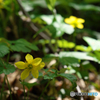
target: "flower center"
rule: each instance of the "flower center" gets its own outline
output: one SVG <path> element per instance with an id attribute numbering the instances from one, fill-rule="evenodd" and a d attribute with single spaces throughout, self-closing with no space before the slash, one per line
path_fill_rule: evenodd
<path id="1" fill-rule="evenodd" d="M 34 68 L 33 67 L 32 64 L 29 64 L 28 67 L 30 69 Z"/>

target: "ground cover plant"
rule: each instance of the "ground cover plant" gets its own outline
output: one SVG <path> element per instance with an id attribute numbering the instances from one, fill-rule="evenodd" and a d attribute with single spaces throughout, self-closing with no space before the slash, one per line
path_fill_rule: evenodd
<path id="1" fill-rule="evenodd" d="M 0 0 L 0 100 L 100 100 L 100 24 L 99 26 L 100 18 L 100 0 L 41 0 Z"/>

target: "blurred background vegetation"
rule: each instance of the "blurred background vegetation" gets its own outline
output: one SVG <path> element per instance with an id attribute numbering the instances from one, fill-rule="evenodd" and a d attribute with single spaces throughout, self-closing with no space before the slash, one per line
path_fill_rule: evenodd
<path id="1" fill-rule="evenodd" d="M 100 59 L 99 55 L 100 55 L 100 19 L 100 0 L 45 0 L 0 0 L 0 56 L 5 62 L 7 58 L 7 55 L 10 51 L 10 57 L 9 62 L 13 63 L 13 65 L 15 61 L 23 60 L 24 62 L 24 56 L 28 53 L 32 54 L 35 57 L 42 57 L 44 62 L 46 63 L 45 69 L 48 68 L 60 70 L 64 73 L 64 72 L 68 73 L 73 74 L 77 77 L 77 82 L 76 82 L 78 86 L 82 92 L 97 92 L 100 94 Z M 46 91 L 45 92 L 43 96 L 43 100 L 72 100 L 70 96 L 70 91 L 74 91 L 79 92 L 77 88 L 76 89 L 70 88 L 71 84 L 68 80 L 65 80 L 59 77 L 58 77 L 53 80 Z M 76 16 L 77 18 L 81 18 L 85 20 L 84 27 L 83 29 L 74 28 L 70 25 L 64 22 L 64 18 L 68 18 L 71 16 Z M 48 80 L 43 81 L 40 77 L 39 79 L 39 83 L 43 82 L 41 83 L 43 84 L 41 85 L 33 86 L 30 90 L 30 96 L 29 100 L 33 100 L 31 96 L 31 94 L 36 94 L 34 95 L 39 96 L 44 87 Z M 100 95 L 99 96 L 97 97 L 93 97 L 93 96 L 81 98 L 82 97 L 77 97 L 73 98 L 73 100 L 98 100 L 100 99 Z M 14 80 L 11 84 L 11 86 L 15 84 L 16 80 L 15 78 Z M 52 74 L 51 77 L 46 78 L 48 79 L 52 79 Z M 29 81 L 31 79 L 29 79 L 25 81 Z M 17 85 L 17 87 L 19 87 L 20 88 L 21 87 Z M 6 100 L 10 100 L 9 98 Z M 9 74 L 8 71 L 7 74 Z M 2 71 L 1 74 L 3 73 Z M 2 80 L 2 75 L 1 78 Z M 69 80 L 72 81 L 74 80 Z M 21 99 L 16 99 L 19 100 Z"/>

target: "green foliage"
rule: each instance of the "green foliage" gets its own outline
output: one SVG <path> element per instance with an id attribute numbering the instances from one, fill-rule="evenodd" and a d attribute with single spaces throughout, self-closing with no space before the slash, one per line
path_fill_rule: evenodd
<path id="1" fill-rule="evenodd" d="M 98 40 L 88 37 L 83 37 L 83 38 L 88 44 L 92 49 L 93 50 L 100 50 L 100 40 Z"/>
<path id="2" fill-rule="evenodd" d="M 15 69 L 14 65 L 7 63 L 1 60 L 0 61 L 0 74 L 4 73 L 5 74 L 7 75 L 14 72 L 15 70 Z"/>
<path id="3" fill-rule="evenodd" d="M 72 57 L 76 58 L 80 60 L 89 60 L 98 62 L 98 60 L 94 57 L 90 56 L 89 53 L 83 52 L 60 52 L 59 56 L 62 57 Z"/>
<path id="4" fill-rule="evenodd" d="M 100 2 L 100 0 L 84 0 L 85 2 L 90 3 L 96 3 Z"/>
<path id="5" fill-rule="evenodd" d="M 70 48 L 70 49 L 75 47 L 75 43 L 71 42 L 69 42 L 63 39 L 64 40 L 58 40 L 57 42 L 59 47 L 62 48 Z"/>
<path id="6" fill-rule="evenodd" d="M 5 55 L 9 53 L 9 49 L 4 43 L 0 43 L 0 57 L 4 57 Z"/>
<path id="7" fill-rule="evenodd" d="M 14 51 L 20 52 L 21 51 L 26 53 L 27 52 L 31 52 L 31 50 L 33 50 L 37 51 L 38 49 L 39 48 L 35 45 L 31 43 L 30 43 L 24 39 L 19 39 L 15 41 L 9 41 L 11 50 Z"/>
<path id="8" fill-rule="evenodd" d="M 87 47 L 82 45 L 78 45 L 74 48 L 77 50 L 88 52 L 92 51 L 91 47 L 89 46 Z"/>
<path id="9" fill-rule="evenodd" d="M 36 82 L 32 83 L 28 83 L 24 81 L 22 81 L 21 84 L 25 86 L 29 89 L 33 87 L 34 86 L 38 85 Z"/>
<path id="10" fill-rule="evenodd" d="M 77 78 L 73 75 L 61 72 L 63 71 L 61 70 L 62 71 L 57 71 L 57 69 L 44 69 L 45 73 L 44 75 L 44 79 L 52 79 L 56 77 L 63 77 L 68 79 L 72 84 L 73 88 L 77 87 L 76 86 L 76 84 Z"/>
<path id="11" fill-rule="evenodd" d="M 56 0 L 51 1 L 53 0 L 45 0 L 49 9 L 52 11 L 53 11 L 55 4 Z"/>
<path id="12" fill-rule="evenodd" d="M 69 6 L 70 6 L 77 10 L 89 10 L 98 11 L 99 12 L 100 11 L 100 7 L 99 6 L 89 5 L 90 4 L 86 5 L 80 4 L 81 5 L 74 3 L 70 3 Z"/>
<path id="13" fill-rule="evenodd" d="M 52 79 L 56 77 L 57 77 L 57 70 L 51 69 L 52 70 L 47 69 L 44 69 L 44 70 L 46 74 L 44 75 L 44 79 Z"/>
<path id="14" fill-rule="evenodd" d="M 76 87 L 76 83 L 77 79 L 74 75 L 63 73 L 61 73 L 57 76 L 60 76 L 66 78 L 72 83 L 74 89 Z"/>
<path id="15" fill-rule="evenodd" d="M 66 34 L 72 34 L 74 30 L 70 25 L 65 24 L 63 20 L 64 20 L 62 16 L 60 15 L 56 15 L 56 21 L 53 22 L 53 20 L 54 16 L 52 15 L 47 15 L 49 16 L 43 15 L 40 17 L 50 26 L 47 27 L 49 30 L 53 38 L 59 37 L 63 35 L 65 31 Z"/>
<path id="16" fill-rule="evenodd" d="M 75 66 L 75 65 L 79 64 L 79 62 L 77 58 L 71 57 L 60 57 L 59 60 L 63 65 L 71 65 Z"/>
<path id="17" fill-rule="evenodd" d="M 77 80 L 76 75 L 79 79 L 83 78 L 85 82 L 85 84 L 87 79 L 89 79 L 89 74 L 90 72 L 95 73 L 97 76 L 100 70 L 98 66 L 95 66 L 95 64 L 99 65 L 100 63 L 100 56 L 99 58 L 100 52 L 100 31 L 99 25 L 100 17 L 100 8 L 99 6 L 100 0 L 81 0 L 83 1 L 77 0 L 16 0 L 5 0 L 1 0 L 0 3 L 0 36 L 0 74 L 4 73 L 5 74 L 7 75 L 14 72 L 15 70 L 14 64 L 11 64 L 8 63 L 11 60 L 11 62 L 15 60 L 18 59 L 11 59 L 11 58 L 16 52 L 20 55 L 21 53 L 21 56 L 25 54 L 25 53 L 29 53 L 31 52 L 33 56 L 39 57 L 43 57 L 43 61 L 45 64 L 45 69 L 40 72 L 39 73 L 39 80 L 50 80 L 57 79 L 60 77 L 68 79 L 72 84 L 73 90 L 76 86 L 76 82 Z M 75 16 L 78 18 L 83 18 L 85 21 L 84 25 L 84 29 L 78 29 L 74 28 L 70 25 L 64 22 L 65 18 L 69 18 L 71 16 Z M 37 83 L 33 83 L 21 82 L 22 85 L 24 85 L 29 89 L 34 86 L 38 85 Z M 63 94 L 62 99 L 64 99 L 64 95 Z M 20 58 L 23 60 L 23 57 Z M 8 55 L 11 54 L 10 56 Z M 43 97 L 45 96 L 44 94 Z"/>

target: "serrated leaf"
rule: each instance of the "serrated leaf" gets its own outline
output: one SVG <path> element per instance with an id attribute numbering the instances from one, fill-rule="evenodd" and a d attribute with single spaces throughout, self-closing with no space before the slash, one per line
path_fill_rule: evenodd
<path id="1" fill-rule="evenodd" d="M 29 89 L 34 86 L 39 85 L 35 82 L 33 83 L 28 83 L 24 81 L 20 83 L 23 85 L 24 85 Z"/>
<path id="2" fill-rule="evenodd" d="M 67 78 L 72 84 L 74 89 L 76 87 L 76 83 L 77 79 L 74 75 L 71 74 L 61 73 L 57 75 L 65 78 Z"/>
<path id="3" fill-rule="evenodd" d="M 31 52 L 31 50 L 36 50 L 37 52 L 38 48 L 36 45 L 35 45 L 29 42 L 24 39 L 19 39 L 15 41 L 9 41 L 10 45 L 10 48 L 14 51 L 20 52 L 21 51 L 26 53 L 27 52 Z"/>
<path id="4" fill-rule="evenodd" d="M 50 70 L 48 69 L 44 69 L 45 72 L 44 79 L 52 79 L 56 77 L 57 77 L 57 70 L 52 69 Z"/>
<path id="5" fill-rule="evenodd" d="M 13 51 L 21 52 L 19 51 L 21 51 L 25 53 L 27 52 L 31 52 L 31 50 L 24 45 L 22 44 L 15 44 L 10 46 Z"/>
<path id="6" fill-rule="evenodd" d="M 14 65 L 13 65 L 6 63 L 5 66 L 4 70 L 3 68 L 3 73 L 7 75 L 8 74 L 12 73 L 16 70 L 15 69 Z"/>
<path id="7" fill-rule="evenodd" d="M 14 65 L 7 63 L 1 60 L 0 61 L 0 74 L 5 73 L 3 74 L 7 74 L 6 75 L 14 72 L 15 70 L 15 69 Z"/>
<path id="8" fill-rule="evenodd" d="M 5 45 L 1 43 L 0 44 L 0 57 L 4 57 L 5 55 L 9 53 L 9 48 Z"/>
<path id="9" fill-rule="evenodd" d="M 37 51 L 38 49 L 39 48 L 35 45 L 29 42 L 24 39 L 20 39 L 15 42 L 17 43 L 24 44 L 25 46 L 33 50 Z"/>

